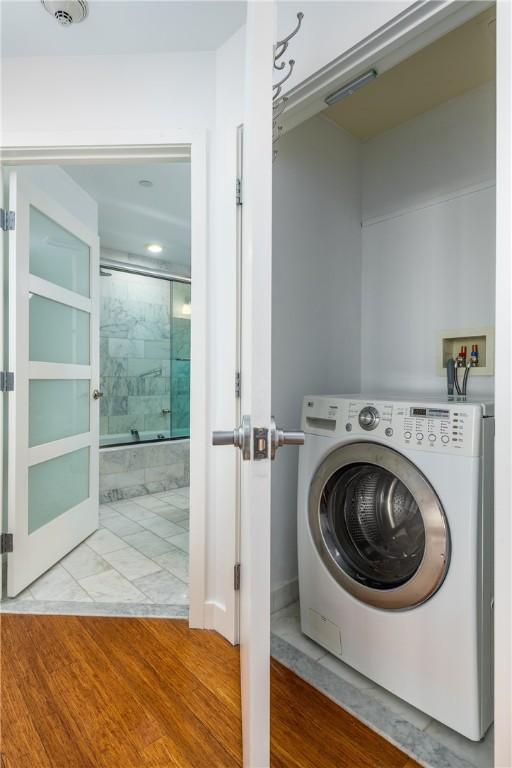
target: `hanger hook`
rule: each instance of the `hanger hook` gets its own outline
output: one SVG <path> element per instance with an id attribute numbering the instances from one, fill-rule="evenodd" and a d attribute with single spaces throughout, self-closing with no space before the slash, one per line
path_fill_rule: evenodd
<path id="1" fill-rule="evenodd" d="M 303 16 L 304 18 L 304 13 L 300 12 L 296 14 L 297 16 L 298 23 L 292 32 L 287 36 L 281 40 L 276 43 L 274 47 L 274 65 L 276 69 L 283 69 L 284 65 L 276 66 L 276 62 L 283 56 L 288 47 L 289 41 L 297 34 L 301 27 Z"/>
<path id="2" fill-rule="evenodd" d="M 289 70 L 287 74 L 277 83 L 273 85 L 273 89 L 277 92 L 275 93 L 274 98 L 280 93 L 282 89 L 282 85 L 289 79 L 293 71 L 296 60 L 290 59 L 288 63 L 289 65 Z"/>

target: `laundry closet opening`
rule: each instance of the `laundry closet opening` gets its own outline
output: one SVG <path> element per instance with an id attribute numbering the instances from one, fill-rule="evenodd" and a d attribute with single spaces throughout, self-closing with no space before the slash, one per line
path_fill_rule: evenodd
<path id="1" fill-rule="evenodd" d="M 445 443 L 441 421 L 448 418 L 451 448 L 465 442 L 471 416 L 448 402 L 446 360 L 459 359 L 466 346 L 468 412 L 482 427 L 478 452 L 484 480 L 474 480 L 480 498 L 476 524 L 481 532 L 465 555 L 468 563 L 484 562 L 482 611 L 469 642 L 479 648 L 481 666 L 473 671 L 483 709 L 491 713 L 492 638 L 492 424 L 495 285 L 495 7 L 490 8 L 382 73 L 375 62 L 376 78 L 283 135 L 274 166 L 273 213 L 273 409 L 287 425 L 301 422 L 306 434 L 306 448 L 278 453 L 272 479 L 272 637 L 274 657 L 289 665 L 426 765 L 492 766 L 492 716 L 488 714 L 470 736 L 441 713 L 442 690 L 432 696 L 432 707 L 418 705 L 415 690 L 428 687 L 428 667 L 420 634 L 405 648 L 404 633 L 394 639 L 412 668 L 386 670 L 386 652 L 392 644 L 375 617 L 394 616 L 413 625 L 416 617 L 439 606 L 452 617 L 466 601 L 478 602 L 476 570 L 469 569 L 457 588 L 459 546 L 456 519 L 466 502 L 467 481 L 439 450 Z M 382 531 L 349 523 L 364 493 L 368 494 L 368 516 L 376 508 L 380 482 L 389 491 L 402 488 L 402 505 L 412 520 L 407 536 L 387 539 Z M 364 454 L 342 470 L 334 464 L 324 490 L 314 485 L 297 500 L 297 487 L 310 487 L 301 473 L 327 465 L 332 450 L 361 438 L 365 445 L 373 441 L 392 453 L 390 466 L 371 473 L 376 459 Z M 307 514 L 308 492 L 320 507 L 318 529 L 306 520 L 303 537 L 315 558 L 322 545 L 329 553 L 318 567 L 328 586 L 329 596 L 318 595 L 303 614 L 300 600 L 312 594 L 317 577 L 312 570 L 304 574 L 309 587 L 299 590 L 298 519 Z M 391 591 L 418 576 L 425 546 L 443 539 L 444 566 L 424 575 L 424 594 L 420 600 L 412 588 L 403 604 L 391 605 Z M 357 626 L 364 605 L 366 633 L 358 642 L 366 651 L 359 667 L 350 660 L 351 638 L 348 625 Z M 381 421 L 376 432 L 363 430 L 357 416 L 364 406 L 375 406 Z M 419 513 L 426 498 L 417 484 L 426 473 L 434 517 L 422 527 Z M 377 548 L 400 579 L 379 578 L 376 572 Z M 344 533 L 329 540 L 328 494 L 340 500 L 332 530 Z M 449 416 L 425 411 L 425 429 L 419 429 L 421 413 L 410 410 L 427 402 Z M 341 628 L 336 589 L 351 597 Z M 417 474 L 412 482 L 405 463 L 410 448 Z M 451 625 L 442 642 L 460 645 Z M 409 441 L 400 420 L 414 417 Z M 475 344 L 479 364 L 470 366 L 469 357 Z M 464 686 L 457 692 L 461 700 L 469 694 Z M 329 405 L 339 407 L 336 417 L 328 412 Z M 432 623 L 431 638 L 440 630 Z M 399 736 L 400 718 L 406 725 Z M 484 467 L 484 446 L 489 460 Z"/>

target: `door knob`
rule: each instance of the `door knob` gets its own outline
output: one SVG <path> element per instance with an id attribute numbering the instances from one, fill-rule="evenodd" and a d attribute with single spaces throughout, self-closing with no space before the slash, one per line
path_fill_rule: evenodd
<path id="1" fill-rule="evenodd" d="M 285 445 L 303 445 L 305 441 L 305 436 L 303 431 L 285 430 L 276 426 L 274 418 L 271 418 L 271 459 L 274 459 L 278 448 L 279 448 Z"/>
<path id="2" fill-rule="evenodd" d="M 244 460 L 250 460 L 251 456 L 250 446 L 251 430 L 250 416 L 243 416 L 241 425 L 231 431 L 214 431 L 212 434 L 212 444 L 215 446 L 232 445 L 239 448 L 242 452 L 242 456 Z"/>
<path id="3" fill-rule="evenodd" d="M 97 400 L 103 397 L 103 392 L 97 389 L 94 389 L 92 393 L 92 396 L 94 400 Z"/>

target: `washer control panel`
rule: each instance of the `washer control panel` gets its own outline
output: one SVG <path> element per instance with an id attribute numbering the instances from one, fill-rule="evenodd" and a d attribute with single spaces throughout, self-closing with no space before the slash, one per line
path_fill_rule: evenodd
<path id="1" fill-rule="evenodd" d="M 349 399 L 321 396 L 304 398 L 302 429 L 307 433 L 344 436 L 351 439 L 364 435 L 368 440 L 370 431 L 372 438 L 395 447 L 444 453 L 477 456 L 480 452 L 480 423 L 483 416 L 481 404 L 456 401 L 445 403 L 433 403 Z"/>
<path id="2" fill-rule="evenodd" d="M 362 428 L 366 430 L 373 430 L 377 428 L 380 420 L 380 415 L 378 411 L 375 407 L 371 406 L 365 406 L 360 412 L 358 418 L 359 423 Z"/>

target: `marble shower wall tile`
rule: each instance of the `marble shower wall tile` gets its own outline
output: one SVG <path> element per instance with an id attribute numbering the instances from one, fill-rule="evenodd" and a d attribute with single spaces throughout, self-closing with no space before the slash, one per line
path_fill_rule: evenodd
<path id="1" fill-rule="evenodd" d="M 100 399 L 100 416 L 116 416 L 128 414 L 128 398 L 120 396 L 106 395 Z"/>
<path id="2" fill-rule="evenodd" d="M 170 322 L 168 305 L 169 299 L 164 297 L 156 297 L 152 303 L 135 299 L 104 296 L 101 302 L 101 315 L 100 332 L 103 337 L 121 338 L 138 340 L 155 339 L 165 339 L 169 337 L 170 331 Z"/>
<path id="3" fill-rule="evenodd" d="M 162 492 L 188 486 L 190 476 L 189 439 L 171 442 L 113 448 L 105 448 L 100 451 L 100 502 L 105 503 L 141 496 L 149 493 Z"/>
<path id="4" fill-rule="evenodd" d="M 99 482 L 100 491 L 108 491 L 108 490 L 125 488 L 136 485 L 143 484 L 145 479 L 145 469 L 139 469 L 128 472 L 106 473 L 100 473 Z"/>
<path id="5" fill-rule="evenodd" d="M 128 360 L 125 358 L 113 358 L 109 356 L 108 349 L 108 339 L 102 339 L 100 343 L 100 372 L 101 376 L 120 377 L 126 376 L 128 371 Z"/>
<path id="6" fill-rule="evenodd" d="M 139 414 L 143 415 L 152 414 L 158 414 L 162 412 L 162 409 L 169 408 L 169 397 L 156 395 L 154 396 L 128 396 L 127 406 L 129 414 Z"/>
<path id="7" fill-rule="evenodd" d="M 171 425 L 171 415 L 159 413 L 160 414 L 148 414 L 144 415 L 144 431 L 170 433 Z"/>
<path id="8" fill-rule="evenodd" d="M 108 338 L 108 353 L 110 358 L 140 358 L 144 357 L 144 342 L 140 340 L 131 340 L 116 338 Z"/>
<path id="9" fill-rule="evenodd" d="M 171 344 L 170 333 L 166 339 L 156 340 L 153 339 L 144 341 L 144 357 L 154 359 L 152 358 L 161 359 L 170 358 L 171 350 Z"/>
<path id="10" fill-rule="evenodd" d="M 109 434 L 113 435 L 126 433 L 128 437 L 131 429 L 135 429 L 140 431 L 144 431 L 144 416 L 131 414 L 129 415 L 108 416 L 108 431 L 99 433 L 103 435 Z"/>

